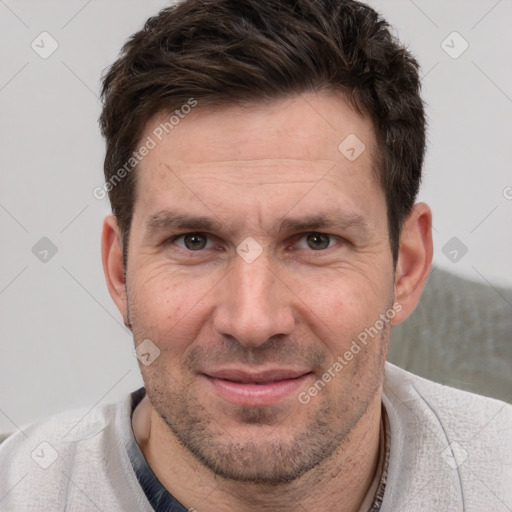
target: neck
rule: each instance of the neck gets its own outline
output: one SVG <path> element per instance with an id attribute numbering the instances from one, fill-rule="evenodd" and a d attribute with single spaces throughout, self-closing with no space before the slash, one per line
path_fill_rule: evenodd
<path id="1" fill-rule="evenodd" d="M 321 512 L 354 512 L 358 511 L 370 487 L 377 470 L 381 416 L 381 391 L 375 396 L 365 413 L 335 453 L 326 460 L 293 482 L 275 485 L 246 483 L 227 480 L 216 475 L 202 464 L 186 449 L 179 443 L 145 396 L 135 411 L 133 417 L 133 428 L 137 442 L 147 462 L 160 482 L 177 500 L 190 509 L 196 509 L 202 512 L 230 511 L 245 512 L 279 510 L 283 512 L 296 511 L 298 502 L 305 510 L 309 508 Z"/>

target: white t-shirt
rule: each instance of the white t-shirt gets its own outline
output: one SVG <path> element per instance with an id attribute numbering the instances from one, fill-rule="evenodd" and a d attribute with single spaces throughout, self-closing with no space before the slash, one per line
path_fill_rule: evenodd
<path id="1" fill-rule="evenodd" d="M 383 405 L 387 414 L 389 450 L 385 484 L 380 512 L 456 512 L 510 512 L 512 508 L 512 405 L 443 386 L 418 377 L 386 363 Z M 143 388 L 119 403 L 97 407 L 89 412 L 86 408 L 62 413 L 24 427 L 9 437 L 0 446 L 0 512 L 62 511 L 150 512 L 154 510 L 147 497 L 166 499 L 170 496 L 155 479 L 146 482 L 138 480 L 137 465 L 146 464 L 135 442 L 131 425 L 131 413 L 144 394 Z M 174 503 L 165 509 L 172 512 L 187 510 L 187 504 Z"/>

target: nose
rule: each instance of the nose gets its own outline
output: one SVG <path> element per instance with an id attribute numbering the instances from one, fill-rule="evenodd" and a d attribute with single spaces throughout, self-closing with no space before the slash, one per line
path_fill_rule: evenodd
<path id="1" fill-rule="evenodd" d="M 226 277 L 218 299 L 213 322 L 214 327 L 219 334 L 225 337 L 234 338 L 242 345 L 248 347 L 256 347 L 264 343 L 272 337 L 280 335 L 290 335 L 293 331 L 295 323 L 292 305 L 292 293 L 287 287 L 283 280 L 271 266 L 271 262 L 264 253 L 250 264 L 237 255 L 230 271 Z"/>

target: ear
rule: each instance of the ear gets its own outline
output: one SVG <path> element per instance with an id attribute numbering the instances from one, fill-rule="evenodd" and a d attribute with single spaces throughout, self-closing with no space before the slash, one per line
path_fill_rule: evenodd
<path id="1" fill-rule="evenodd" d="M 116 216 L 110 215 L 104 218 L 101 244 L 102 258 L 102 263 L 108 289 L 113 300 L 123 317 L 125 325 L 129 328 L 126 291 L 124 273 L 122 243 L 122 239 Z"/>
<path id="2" fill-rule="evenodd" d="M 430 208 L 424 203 L 419 203 L 414 206 L 404 223 L 400 238 L 400 244 L 395 275 L 395 301 L 401 305 L 401 309 L 392 320 L 392 324 L 398 324 L 407 318 L 413 311 L 418 303 L 431 268 L 433 252 L 432 233 L 432 214 Z"/>

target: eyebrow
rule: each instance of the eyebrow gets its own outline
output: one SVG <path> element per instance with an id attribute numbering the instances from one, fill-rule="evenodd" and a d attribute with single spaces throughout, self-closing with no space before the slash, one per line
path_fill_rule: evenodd
<path id="1" fill-rule="evenodd" d="M 190 229 L 200 231 L 213 231 L 218 232 L 223 230 L 222 223 L 205 216 L 197 216 L 179 212 L 167 211 L 161 211 L 149 217 L 145 224 L 146 232 L 151 235 L 164 231 Z"/>
<path id="2" fill-rule="evenodd" d="M 368 221 L 361 215 L 354 213 L 345 213 L 335 212 L 330 214 L 320 214 L 303 218 L 293 219 L 284 219 L 281 223 L 279 231 L 311 231 L 328 228 L 344 228 L 342 229 L 356 228 L 363 231 L 370 231 L 370 227 Z"/>
<path id="3" fill-rule="evenodd" d="M 280 233 L 285 232 L 314 231 L 329 228 L 356 229 L 367 233 L 371 231 L 368 221 L 361 214 L 334 212 L 329 214 L 320 214 L 298 218 L 286 218 L 276 223 L 271 231 Z M 165 210 L 152 215 L 147 220 L 145 224 L 146 233 L 150 236 L 155 235 L 161 232 L 186 230 L 212 232 L 224 232 L 230 235 L 234 235 L 235 231 L 219 221 L 206 216 L 198 216 L 176 211 Z"/>

